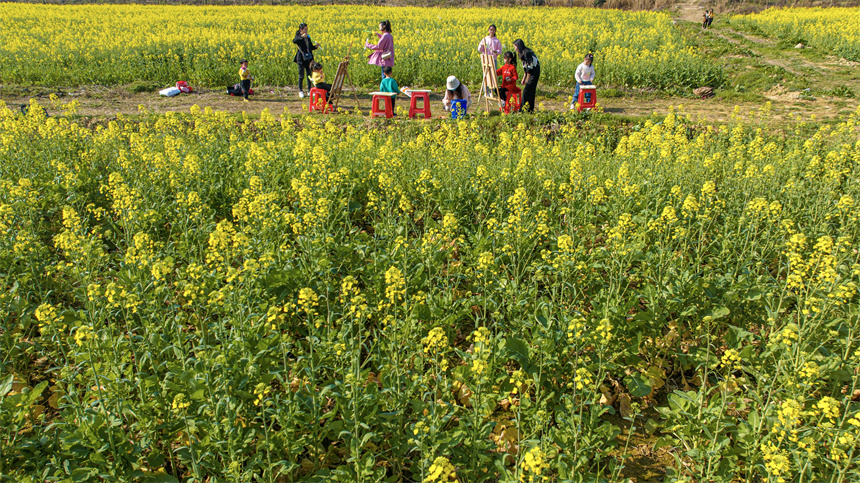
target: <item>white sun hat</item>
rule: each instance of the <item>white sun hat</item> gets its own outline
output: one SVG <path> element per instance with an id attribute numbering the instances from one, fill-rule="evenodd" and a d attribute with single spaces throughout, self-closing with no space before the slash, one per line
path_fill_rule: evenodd
<path id="1" fill-rule="evenodd" d="M 447 78 L 447 82 L 446 82 L 448 91 L 449 90 L 453 90 L 458 88 L 460 84 L 460 82 L 456 77 L 452 75 Z"/>

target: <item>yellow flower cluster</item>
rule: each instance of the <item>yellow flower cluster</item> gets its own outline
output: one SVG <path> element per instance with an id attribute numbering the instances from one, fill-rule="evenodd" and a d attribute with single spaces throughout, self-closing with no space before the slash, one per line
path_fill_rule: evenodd
<path id="1" fill-rule="evenodd" d="M 298 308 L 310 317 L 316 314 L 316 308 L 319 304 L 318 296 L 312 288 L 306 288 L 308 287 L 300 289 L 298 296 Z"/>
<path id="2" fill-rule="evenodd" d="M 593 337 L 600 343 L 606 344 L 611 340 L 612 336 L 612 324 L 608 318 L 602 318 L 599 322 L 593 333 Z"/>
<path id="3" fill-rule="evenodd" d="M 429 483 L 437 482 L 441 483 L 457 481 L 457 477 L 456 470 L 448 459 L 440 456 L 435 459 L 429 468 L 424 480 L 424 482 Z"/>
<path id="4" fill-rule="evenodd" d="M 522 369 L 516 369 L 511 375 L 509 382 L 514 386 L 512 390 L 512 394 L 525 394 L 526 390 L 530 385 L 534 383 L 532 379 L 528 377 L 527 373 Z"/>
<path id="5" fill-rule="evenodd" d="M 762 444 L 760 448 L 761 449 L 767 472 L 779 483 L 786 483 L 785 477 L 791 473 L 791 461 L 788 454 L 780 449 L 769 441 L 767 444 Z"/>
<path id="6" fill-rule="evenodd" d="M 485 327 L 480 327 L 473 332 L 469 337 L 473 343 L 472 352 L 474 356 L 472 363 L 472 371 L 479 377 L 483 376 L 488 366 L 488 360 L 491 350 L 490 344 L 492 335 L 489 329 Z"/>
<path id="7" fill-rule="evenodd" d="M 448 348 L 448 340 L 444 330 L 439 327 L 431 329 L 427 336 L 422 339 L 422 343 L 424 346 L 427 353 L 432 355 L 442 353 Z"/>
<path id="8" fill-rule="evenodd" d="M 82 346 L 87 341 L 95 338 L 95 334 L 92 328 L 88 326 L 80 326 L 75 332 L 74 338 L 75 342 L 78 346 Z"/>
<path id="9" fill-rule="evenodd" d="M 59 314 L 56 307 L 48 303 L 43 303 L 37 307 L 34 315 L 39 322 L 40 330 L 50 330 L 63 331 L 67 327 L 66 324 L 61 323 L 62 319 Z"/>
<path id="10" fill-rule="evenodd" d="M 740 354 L 737 350 L 733 349 L 727 349 L 724 353 L 721 359 L 721 365 L 729 371 L 734 371 L 740 369 L 742 360 Z"/>
<path id="11" fill-rule="evenodd" d="M 353 316 L 359 320 L 365 319 L 370 316 L 371 312 L 367 303 L 367 299 L 361 292 L 358 286 L 358 281 L 351 275 L 344 278 L 341 284 L 341 289 L 340 302 L 348 307 L 347 314 Z"/>
<path id="12" fill-rule="evenodd" d="M 781 330 L 771 335 L 770 340 L 772 344 L 784 344 L 790 347 L 794 343 L 798 341 L 798 326 L 793 323 L 789 323 Z"/>
<path id="13" fill-rule="evenodd" d="M 181 410 L 190 407 L 190 401 L 184 393 L 179 393 L 175 395 L 171 406 L 173 410 Z"/>
<path id="14" fill-rule="evenodd" d="M 546 473 L 549 468 L 549 463 L 546 458 L 548 456 L 538 447 L 534 447 L 524 454 L 521 467 L 522 471 L 520 477 L 520 481 L 527 481 L 531 482 L 540 481 L 548 481 L 550 476 Z"/>
<path id="15" fill-rule="evenodd" d="M 573 383 L 568 383 L 568 387 L 571 388 L 575 387 L 578 390 L 582 390 L 592 386 L 594 383 L 593 375 L 587 368 L 581 367 L 576 369 Z"/>
<path id="16" fill-rule="evenodd" d="M 397 305 L 403 298 L 406 292 L 406 281 L 400 269 L 392 265 L 385 273 L 385 281 L 386 285 L 385 292 L 385 296 L 388 302 L 386 306 L 391 307 Z"/>
<path id="17" fill-rule="evenodd" d="M 265 400 L 267 405 L 271 404 L 271 401 L 268 401 L 268 397 L 272 394 L 272 390 L 271 386 L 263 382 L 261 382 L 256 385 L 254 389 L 253 394 L 255 396 L 254 405 L 260 406 Z"/>

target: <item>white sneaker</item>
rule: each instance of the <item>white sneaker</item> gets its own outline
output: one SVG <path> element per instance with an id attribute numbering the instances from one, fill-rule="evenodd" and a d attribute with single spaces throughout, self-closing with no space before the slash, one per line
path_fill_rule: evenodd
<path id="1" fill-rule="evenodd" d="M 304 92 L 300 90 L 299 92 L 299 96 L 300 98 L 304 98 L 305 96 Z"/>

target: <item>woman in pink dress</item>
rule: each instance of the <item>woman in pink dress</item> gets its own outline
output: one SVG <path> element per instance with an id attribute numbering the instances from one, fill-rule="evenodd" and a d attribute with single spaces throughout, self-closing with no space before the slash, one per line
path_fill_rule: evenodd
<path id="1" fill-rule="evenodd" d="M 393 67 L 394 63 L 394 48 L 393 37 L 391 33 L 391 23 L 387 19 L 379 23 L 379 27 L 380 33 L 376 34 L 379 39 L 377 44 L 366 43 L 365 47 L 372 50 L 368 63 L 372 65 L 376 65 L 380 67 L 381 77 L 384 79 L 383 67 L 388 66 Z"/>

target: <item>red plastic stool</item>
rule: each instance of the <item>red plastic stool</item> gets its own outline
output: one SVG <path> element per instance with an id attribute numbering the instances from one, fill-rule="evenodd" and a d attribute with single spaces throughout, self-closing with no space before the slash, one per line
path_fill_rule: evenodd
<path id="1" fill-rule="evenodd" d="M 387 118 L 393 117 L 393 99 L 396 94 L 395 93 L 379 92 L 372 92 L 372 101 L 371 118 L 383 116 Z M 384 101 L 384 106 L 380 109 L 379 101 Z"/>
<path id="2" fill-rule="evenodd" d="M 413 90 L 411 93 L 410 107 L 408 117 L 410 118 L 414 118 L 416 114 L 422 114 L 426 120 L 432 117 L 430 107 L 429 96 L 430 90 Z M 418 106 L 418 101 L 423 100 L 421 109 Z"/>
<path id="3" fill-rule="evenodd" d="M 518 111 L 521 107 L 521 91 L 516 92 L 508 91 L 506 98 L 506 103 L 504 109 L 504 114 L 510 114 L 512 107 L 514 111 Z"/>
<path id="4" fill-rule="evenodd" d="M 315 87 L 310 89 L 309 98 L 308 112 L 312 112 L 316 110 L 324 113 L 331 110 L 329 106 L 326 102 L 326 97 L 327 91 Z"/>
<path id="5" fill-rule="evenodd" d="M 586 109 L 593 109 L 596 105 L 597 100 L 596 91 L 596 86 L 590 85 L 581 85 L 577 101 L 577 112 L 581 112 Z"/>

